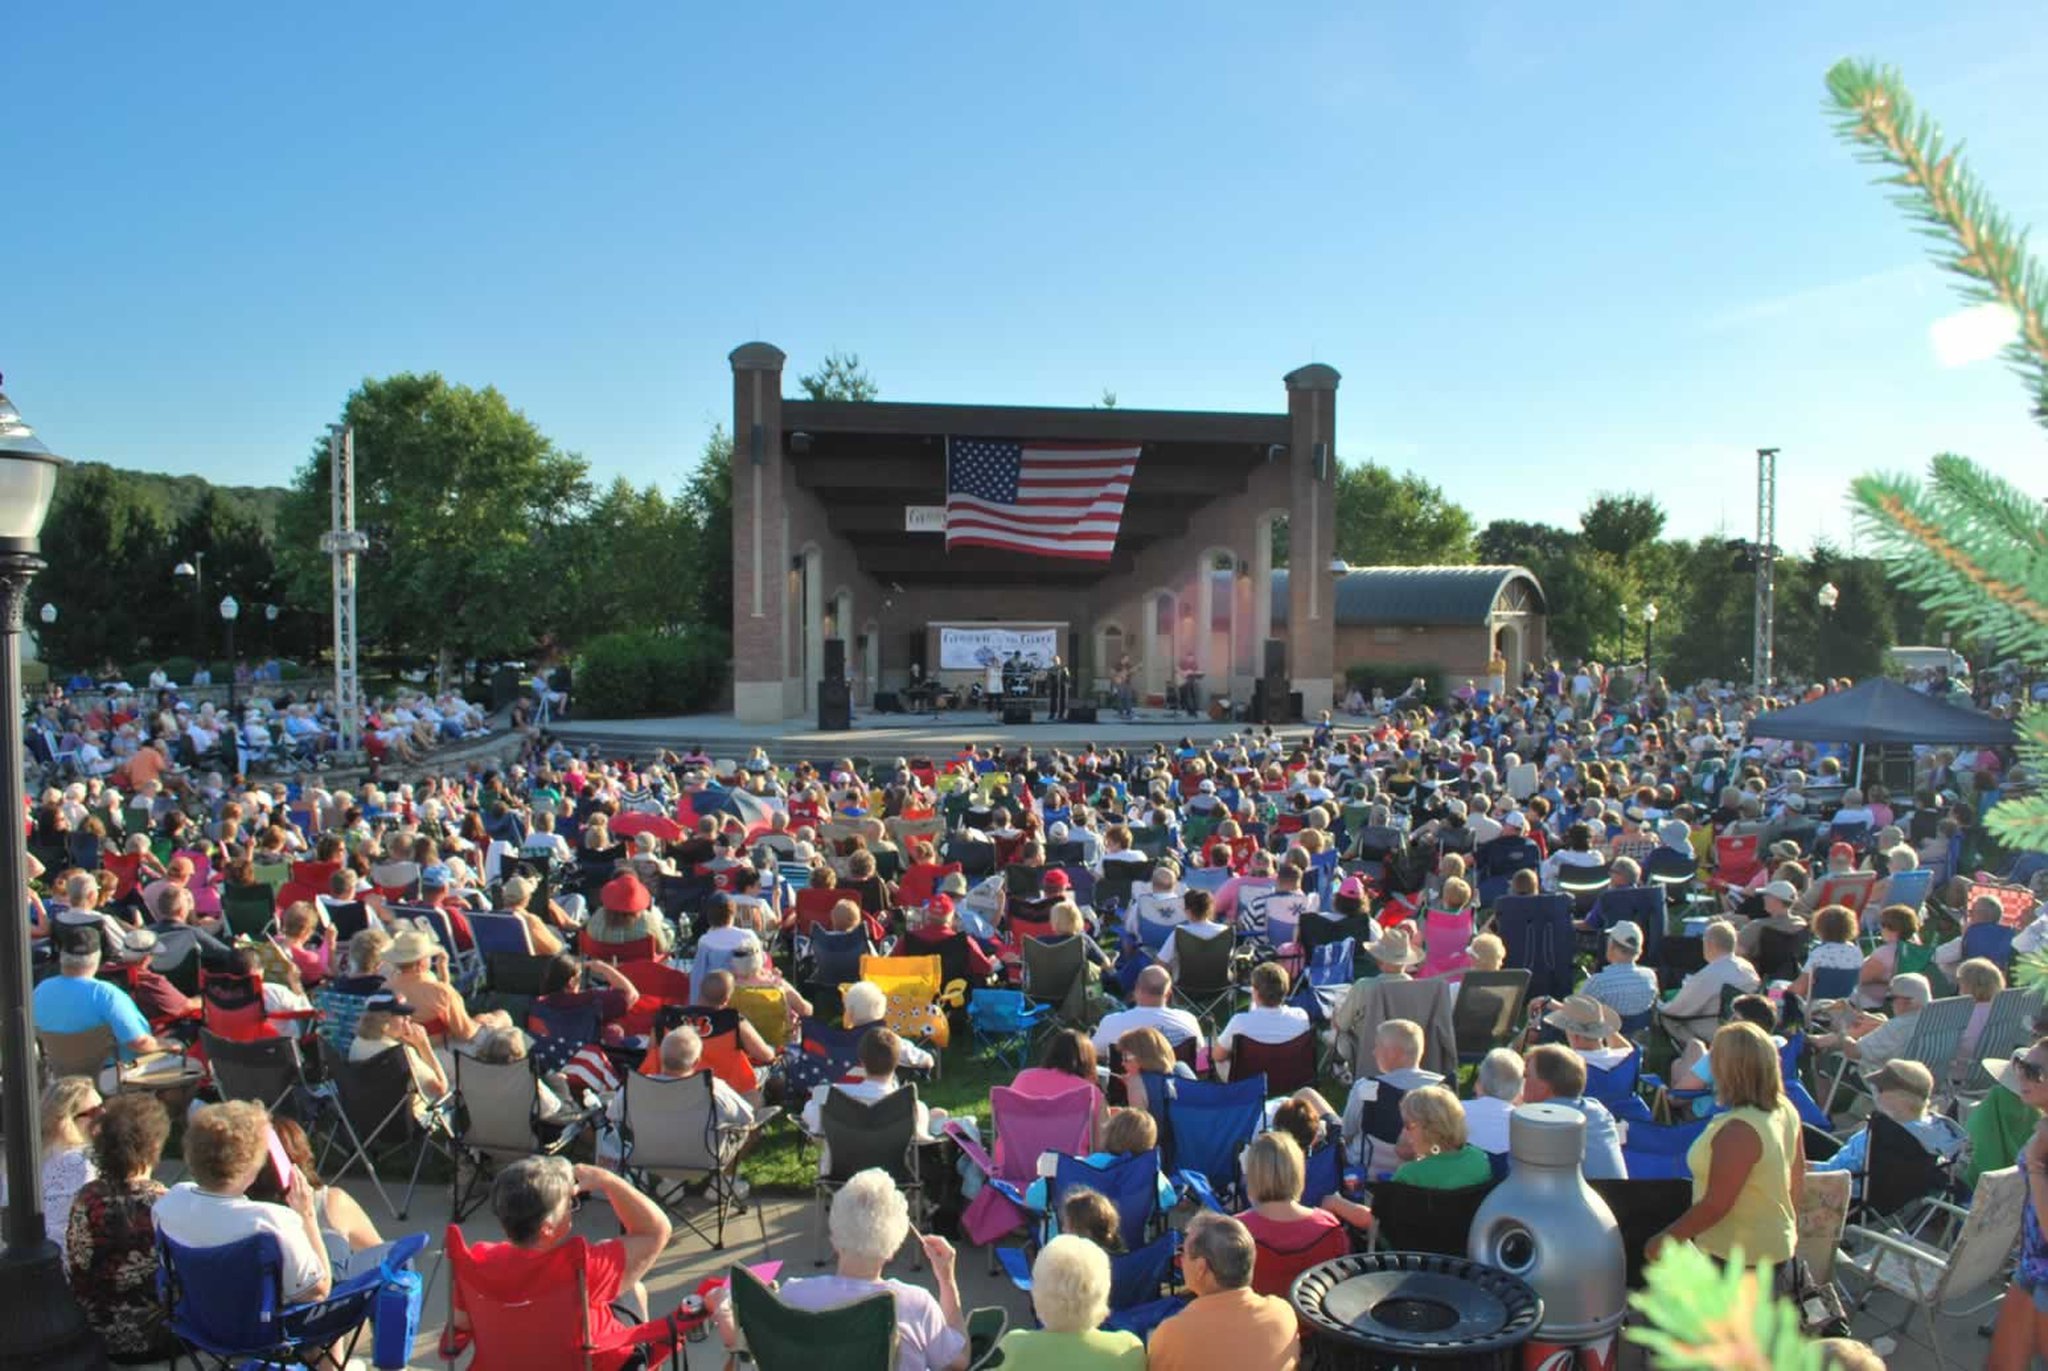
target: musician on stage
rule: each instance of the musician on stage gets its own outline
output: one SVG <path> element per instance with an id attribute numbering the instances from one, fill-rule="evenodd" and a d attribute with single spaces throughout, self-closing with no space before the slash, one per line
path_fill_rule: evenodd
<path id="1" fill-rule="evenodd" d="M 1122 654 L 1111 676 L 1112 691 L 1119 716 L 1127 721 L 1134 717 L 1135 697 L 1134 681 L 1135 673 L 1134 663 L 1128 654 Z"/>
<path id="2" fill-rule="evenodd" d="M 1059 655 L 1055 654 L 1046 672 L 1048 706 L 1048 720 L 1059 721 L 1064 717 L 1067 708 L 1071 676 Z"/>
<path id="3" fill-rule="evenodd" d="M 1201 674 L 1198 659 L 1191 649 L 1182 656 L 1180 665 L 1181 679 L 1181 706 L 1189 716 L 1199 717 L 1198 702 Z"/>
<path id="4" fill-rule="evenodd" d="M 1005 669 L 1002 659 L 992 651 L 985 662 L 985 681 L 983 689 L 983 697 L 992 714 L 999 714 L 1003 700 Z"/>

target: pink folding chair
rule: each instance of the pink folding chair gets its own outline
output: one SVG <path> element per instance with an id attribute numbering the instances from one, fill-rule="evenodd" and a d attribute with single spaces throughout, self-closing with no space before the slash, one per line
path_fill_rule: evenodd
<path id="1" fill-rule="evenodd" d="M 965 1155 L 983 1174 L 986 1182 L 962 1214 L 962 1230 L 970 1242 L 986 1245 L 1028 1223 L 1033 1216 L 1024 1204 L 1024 1191 L 1038 1174 L 1038 1157 L 1048 1152 L 1077 1157 L 1088 1156 L 1098 1091 L 1086 1081 L 1052 1096 L 1027 1095 L 1005 1086 L 991 1090 L 992 1126 L 996 1135 L 993 1159 L 965 1130 L 953 1125 L 949 1129 Z"/>
<path id="2" fill-rule="evenodd" d="M 1474 934 L 1475 920 L 1473 912 L 1455 913 L 1430 908 L 1424 915 L 1424 944 L 1426 955 L 1417 975 L 1424 978 L 1463 970 L 1471 964 L 1469 945 Z"/>

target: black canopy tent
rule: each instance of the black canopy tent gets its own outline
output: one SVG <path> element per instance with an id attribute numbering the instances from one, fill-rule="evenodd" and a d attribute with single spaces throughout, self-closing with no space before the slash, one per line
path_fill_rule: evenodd
<path id="1" fill-rule="evenodd" d="M 1860 746 L 1947 744 L 2009 746 L 2017 740 L 2013 723 L 1937 700 L 1881 676 L 1817 700 L 1764 714 L 1748 724 L 1748 736 L 1798 741 L 1851 743 Z"/>

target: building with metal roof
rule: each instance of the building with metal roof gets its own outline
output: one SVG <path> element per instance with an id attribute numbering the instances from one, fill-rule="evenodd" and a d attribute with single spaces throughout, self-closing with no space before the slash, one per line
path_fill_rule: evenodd
<path id="1" fill-rule="evenodd" d="M 1479 685 L 1498 675 L 1511 682 L 1519 678 L 1525 665 L 1544 660 L 1547 605 L 1541 584 L 1529 569 L 1518 566 L 1355 567 L 1332 577 L 1335 595 L 1335 669 L 1341 677 L 1351 666 L 1436 666 L 1453 685 L 1468 679 Z M 1275 570 L 1272 621 L 1276 629 L 1287 624 L 1289 571 Z"/>

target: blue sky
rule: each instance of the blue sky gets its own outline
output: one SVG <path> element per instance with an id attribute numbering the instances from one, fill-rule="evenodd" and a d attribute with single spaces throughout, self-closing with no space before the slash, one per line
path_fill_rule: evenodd
<path id="1" fill-rule="evenodd" d="M 2048 17 L 2035 5 L 1637 6 L 1559 21 L 1557 6 L 1178 5 L 451 5 L 29 5 L 10 19 L 0 359 L 11 395 L 57 451 L 127 466 L 281 484 L 360 377 L 419 368 L 499 388 L 599 475 L 676 484 L 729 404 L 728 350 L 759 336 L 791 353 L 790 381 L 830 349 L 857 349 L 889 399 L 1089 405 L 1108 387 L 1128 406 L 1278 409 L 1284 372 L 1312 359 L 1341 370 L 1339 452 L 1425 473 L 1478 515 L 1570 520 L 1598 488 L 1654 490 L 1680 534 L 1749 527 L 1754 447 L 1782 447 L 1781 538 L 1848 537 L 1842 491 L 1854 473 L 1962 450 L 2042 493 L 2044 437 L 2001 363 L 1944 364 L 1929 330 L 1962 305 L 1819 111 L 1824 69 L 1845 53 L 1896 62 L 2014 216 L 2048 231 Z"/>

